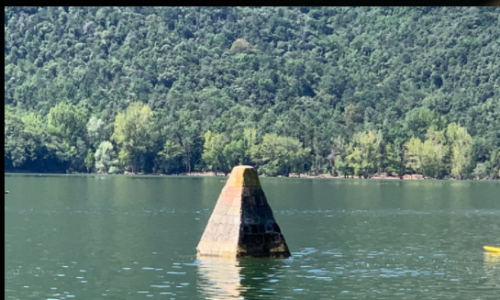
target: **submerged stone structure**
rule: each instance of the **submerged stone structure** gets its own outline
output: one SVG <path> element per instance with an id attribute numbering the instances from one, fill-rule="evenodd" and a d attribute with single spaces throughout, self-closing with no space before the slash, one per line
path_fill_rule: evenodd
<path id="1" fill-rule="evenodd" d="M 220 195 L 197 248 L 198 255 L 205 256 L 246 257 L 290 257 L 290 252 L 279 227 L 274 218 L 273 214 L 262 189 L 256 172 L 252 166 L 236 166 L 232 171 Z"/>

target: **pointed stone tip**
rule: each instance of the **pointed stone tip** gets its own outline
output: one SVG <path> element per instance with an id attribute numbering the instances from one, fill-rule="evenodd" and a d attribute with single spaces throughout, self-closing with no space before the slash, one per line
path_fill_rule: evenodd
<path id="1" fill-rule="evenodd" d="M 289 257 L 290 253 L 280 228 L 275 220 L 268 202 L 260 184 L 257 173 L 252 166 L 236 166 L 232 171 L 218 199 L 215 207 L 197 247 L 197 253 L 200 257 L 205 256 L 214 256 L 235 258 L 250 257 Z"/>
<path id="2" fill-rule="evenodd" d="M 239 187 L 260 187 L 260 182 L 257 173 L 253 167 L 244 165 L 234 167 L 227 181 L 226 186 Z"/>

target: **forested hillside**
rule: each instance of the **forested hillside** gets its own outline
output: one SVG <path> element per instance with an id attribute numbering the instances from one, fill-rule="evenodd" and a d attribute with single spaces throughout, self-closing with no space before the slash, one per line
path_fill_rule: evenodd
<path id="1" fill-rule="evenodd" d="M 47 172 L 117 172 L 173 173 L 208 171 L 226 172 L 239 163 L 255 165 L 260 172 L 271 176 L 300 172 L 368 176 L 382 172 L 402 174 L 417 173 L 436 178 L 500 178 L 500 8 L 490 7 L 212 7 L 5 7 L 5 170 Z"/>

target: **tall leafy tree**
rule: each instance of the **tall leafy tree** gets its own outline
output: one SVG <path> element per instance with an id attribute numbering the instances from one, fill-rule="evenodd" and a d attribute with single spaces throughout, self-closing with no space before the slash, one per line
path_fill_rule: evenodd
<path id="1" fill-rule="evenodd" d="M 49 133 L 61 137 L 66 142 L 75 144 L 78 138 L 84 138 L 87 120 L 86 113 L 76 106 L 71 104 L 60 103 L 50 109 L 47 118 L 47 129 Z"/>
<path id="2" fill-rule="evenodd" d="M 158 153 L 159 158 L 159 162 L 160 168 L 162 168 L 165 172 L 170 173 L 177 173 L 181 170 L 182 164 L 182 155 L 183 153 L 181 145 L 178 142 L 170 140 L 166 140 L 163 146 L 163 150 Z"/>
<path id="3" fill-rule="evenodd" d="M 252 149 L 252 158 L 258 165 L 258 170 L 266 174 L 273 176 L 281 174 L 287 176 L 292 172 L 302 172 L 303 166 L 307 159 L 310 159 L 310 147 L 303 148 L 302 144 L 299 140 L 292 138 L 279 136 L 275 134 L 266 134 L 263 138 L 262 143 Z"/>
<path id="4" fill-rule="evenodd" d="M 472 144 L 472 137 L 468 134 L 467 129 L 459 126 L 455 123 L 450 123 L 447 128 L 446 133 L 450 149 L 451 155 L 451 175 L 461 180 L 467 172 L 471 164 Z"/>
<path id="5" fill-rule="evenodd" d="M 107 141 L 102 141 L 99 145 L 94 155 L 95 167 L 99 172 L 107 173 L 111 167 L 116 167 L 118 161 L 116 158 L 116 154 L 113 146 L 111 142 Z"/>
<path id="6" fill-rule="evenodd" d="M 407 167 L 415 172 L 422 172 L 423 170 L 422 165 L 423 167 L 423 143 L 419 138 L 413 137 L 405 143 L 405 151 L 406 155 Z"/>
<path id="7" fill-rule="evenodd" d="M 87 171 L 89 174 L 94 164 L 94 154 L 91 149 L 88 149 L 87 152 L 87 156 L 85 158 L 84 162 L 86 169 L 87 167 Z"/>
<path id="8" fill-rule="evenodd" d="M 204 149 L 202 157 L 209 169 L 215 172 L 222 172 L 226 174 L 230 171 L 230 167 L 227 162 L 223 152 L 225 147 L 227 143 L 224 138 L 222 134 L 213 134 L 209 129 L 204 136 L 205 140 L 204 145 Z"/>
<path id="9" fill-rule="evenodd" d="M 91 116 L 86 126 L 87 132 L 88 141 L 91 146 L 95 149 L 97 148 L 100 143 L 110 137 L 106 135 L 106 125 L 102 119 L 95 117 L 97 116 Z"/>
<path id="10" fill-rule="evenodd" d="M 139 172 L 144 170 L 146 155 L 152 152 L 157 137 L 157 133 L 154 129 L 153 114 L 149 106 L 140 102 L 132 102 L 124 112 L 117 115 L 114 125 L 114 131 L 111 139 L 115 141 L 120 147 L 119 157 L 120 161 L 126 168 L 130 168 L 134 172 Z"/>
<path id="11" fill-rule="evenodd" d="M 50 136 L 47 147 L 55 154 L 57 158 L 68 170 L 79 171 L 84 169 L 84 161 L 87 154 L 87 147 L 85 141 L 85 132 L 87 120 L 87 115 L 83 110 L 74 105 L 61 102 L 49 110 L 47 118 L 47 131 Z"/>
<path id="12" fill-rule="evenodd" d="M 369 174 L 373 174 L 377 170 L 380 153 L 380 148 L 382 140 L 381 132 L 375 132 L 370 131 L 366 132 L 359 132 L 354 135 L 353 140 L 347 147 L 347 153 L 346 159 L 353 170 L 355 175 L 362 175 L 366 178 L 368 178 Z"/>
<path id="13" fill-rule="evenodd" d="M 407 167 L 416 172 L 421 172 L 424 176 L 433 177 L 438 177 L 443 165 L 443 160 L 446 150 L 444 133 L 441 131 L 437 131 L 432 127 L 430 127 L 426 134 L 427 139 L 423 142 L 418 138 L 412 137 L 405 145 L 407 160 Z"/>

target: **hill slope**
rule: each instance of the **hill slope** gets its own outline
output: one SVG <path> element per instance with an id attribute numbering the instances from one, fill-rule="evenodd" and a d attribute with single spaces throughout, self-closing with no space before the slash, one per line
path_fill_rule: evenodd
<path id="1" fill-rule="evenodd" d="M 123 153 L 117 165 L 129 169 L 132 163 L 123 156 L 142 157 L 135 170 L 174 172 L 212 168 L 224 169 L 222 159 L 228 164 L 245 161 L 261 166 L 271 174 L 270 158 L 257 158 L 244 138 L 244 129 L 256 129 L 255 145 L 262 143 L 266 133 L 301 141 L 298 148 L 311 150 L 291 170 L 281 170 L 276 173 L 287 173 L 292 170 L 331 171 L 336 168 L 331 154 L 349 156 L 334 140 L 344 139 L 346 145 L 354 140 L 354 133 L 364 131 L 380 132 L 382 139 L 375 151 L 388 158 L 387 145 L 399 148 L 413 136 L 424 141 L 430 124 L 442 131 L 453 122 L 465 127 L 474 140 L 468 174 L 479 163 L 487 162 L 485 173 L 496 175 L 498 170 L 496 154 L 500 147 L 500 10 L 494 7 L 405 7 L 355 8 L 333 7 L 251 7 L 5 7 L 5 87 L 6 125 L 6 170 L 18 168 L 52 171 L 69 169 L 83 171 L 87 154 L 90 160 L 103 142 L 110 140 L 114 154 Z M 146 104 L 153 110 L 152 142 L 134 156 L 132 149 L 112 137 L 116 116 L 136 100 Z M 51 123 L 49 111 L 61 102 L 72 106 L 65 109 L 81 111 L 84 128 L 69 130 L 66 136 Z M 228 161 L 229 153 L 222 158 L 202 154 L 211 150 L 204 135 L 209 129 L 222 150 L 230 142 L 244 141 L 244 153 Z M 451 158 L 444 157 L 441 176 L 452 173 Z M 380 161 L 369 172 L 386 170 L 389 163 Z M 42 132 L 26 133 L 25 127 L 32 126 Z M 357 172 L 353 164 L 346 172 Z"/>

